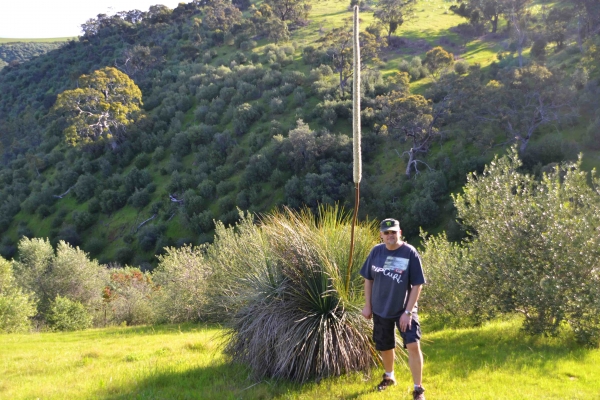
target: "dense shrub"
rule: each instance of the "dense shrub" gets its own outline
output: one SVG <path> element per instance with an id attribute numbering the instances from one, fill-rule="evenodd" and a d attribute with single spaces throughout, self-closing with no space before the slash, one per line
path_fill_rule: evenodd
<path id="1" fill-rule="evenodd" d="M 152 180 L 151 176 L 147 170 L 140 170 L 135 167 L 124 177 L 124 186 L 126 194 L 130 195 L 135 192 L 136 189 L 142 189 L 146 187 Z"/>
<path id="2" fill-rule="evenodd" d="M 129 263 L 132 261 L 134 254 L 133 250 L 129 247 L 121 247 L 116 250 L 115 255 L 115 260 L 119 263 L 124 265 Z"/>
<path id="3" fill-rule="evenodd" d="M 17 284 L 14 278 L 12 264 L 0 256 L 0 333 L 6 333 L 26 331 L 30 328 L 30 322 L 29 318 L 35 315 L 35 304 L 30 295 L 24 292 Z"/>
<path id="4" fill-rule="evenodd" d="M 58 295 L 51 303 L 49 311 L 47 315 L 47 322 L 51 329 L 58 331 L 71 331 L 87 329 L 92 326 L 92 318 L 83 304 Z"/>
<path id="5" fill-rule="evenodd" d="M 91 226 L 96 222 L 96 217 L 92 214 L 86 211 L 74 211 L 71 216 L 72 220 L 77 232 L 81 232 L 85 230 Z"/>
<path id="6" fill-rule="evenodd" d="M 462 75 L 466 74 L 468 72 L 469 66 L 468 62 L 465 60 L 458 60 L 454 65 L 454 70 L 457 74 Z"/>
<path id="7" fill-rule="evenodd" d="M 126 203 L 128 198 L 127 194 L 121 191 L 108 189 L 103 191 L 102 191 L 99 197 L 100 203 L 101 208 L 104 213 L 111 213 L 118 210 L 123 207 Z"/>
<path id="8" fill-rule="evenodd" d="M 133 207 L 139 208 L 143 208 L 150 203 L 151 199 L 151 197 L 147 190 L 136 190 L 134 194 L 131 195 L 128 201 L 130 202 Z"/>
<path id="9" fill-rule="evenodd" d="M 91 175 L 81 175 L 73 189 L 75 196 L 79 202 L 83 202 L 93 197 L 95 192 L 98 187 L 98 182 L 96 178 Z"/>
<path id="10" fill-rule="evenodd" d="M 84 252 L 62 241 L 57 244 L 56 255 L 48 240 L 23 238 L 18 244 L 19 252 L 19 259 L 14 263 L 17 281 L 22 288 L 35 295 L 39 314 L 44 317 L 49 311 L 51 302 L 58 296 L 66 297 L 70 300 L 78 302 L 84 305 L 91 315 L 99 308 L 101 300 L 101 291 L 105 284 L 106 280 L 105 270 L 96 261 L 90 261 Z"/>
<path id="11" fill-rule="evenodd" d="M 151 273 L 143 272 L 136 268 L 128 267 L 122 268 L 114 267 L 109 270 L 110 277 L 110 281 L 103 294 L 106 309 L 110 312 L 110 322 L 119 324 L 124 323 L 128 325 L 141 324 L 147 324 L 155 322 L 158 314 L 158 311 L 153 303 L 158 293 L 158 289 L 152 280 Z"/>
<path id="12" fill-rule="evenodd" d="M 547 43 L 545 39 L 543 38 L 539 38 L 535 40 L 534 40 L 531 47 L 530 53 L 533 58 L 543 61 L 545 59 L 546 55 L 546 49 Z"/>
<path id="13" fill-rule="evenodd" d="M 178 249 L 170 247 L 165 249 L 165 254 L 159 256 L 159 264 L 153 273 L 154 282 L 161 287 L 160 295 L 157 300 L 161 318 L 170 322 L 199 321 L 207 318 L 211 310 L 207 305 L 209 301 L 207 294 L 209 290 L 209 283 L 210 269 L 205 259 L 202 248 L 186 245 Z"/>
<path id="14" fill-rule="evenodd" d="M 422 303 L 446 314 L 459 315 L 480 321 L 498 313 L 517 312 L 524 314 L 524 327 L 527 332 L 537 334 L 556 334 L 564 323 L 568 323 L 579 341 L 593 345 L 600 343 L 600 276 L 598 269 L 600 242 L 600 197 L 597 190 L 600 182 L 594 177 L 590 188 L 588 174 L 581 171 L 580 164 L 564 164 L 537 181 L 531 176 L 517 172 L 521 163 L 514 148 L 509 155 L 491 162 L 482 175 L 470 175 L 463 194 L 455 197 L 458 216 L 473 237 L 458 248 L 445 242 L 444 237 L 428 240 L 423 257 L 433 284 L 449 287 L 433 289 L 431 298 L 425 293 Z M 446 308 L 460 303 L 464 303 L 455 309 Z"/>

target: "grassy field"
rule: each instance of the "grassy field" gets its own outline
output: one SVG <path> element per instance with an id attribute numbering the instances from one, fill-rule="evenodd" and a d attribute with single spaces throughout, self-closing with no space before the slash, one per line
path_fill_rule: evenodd
<path id="1" fill-rule="evenodd" d="M 372 390 L 379 380 L 381 371 L 375 368 L 369 376 L 357 373 L 303 385 L 273 381 L 253 382 L 244 366 L 228 364 L 222 352 L 224 330 L 219 327 L 187 324 L 150 327 L 119 327 L 71 333 L 48 333 L 0 335 L 0 399 L 301 399 L 408 399 L 411 384 L 407 367 L 398 363 L 396 370 L 398 385 L 381 394 Z M 478 329 L 425 331 L 427 339 L 423 344 L 425 359 L 424 381 L 429 399 L 600 399 L 600 349 L 588 350 L 576 346 L 567 333 L 558 338 L 525 338 L 519 330 L 519 321 L 515 320 L 495 322 Z"/>
<path id="2" fill-rule="evenodd" d="M 57 38 L 0 38 L 0 44 L 2 43 L 25 42 L 38 42 L 42 43 L 61 42 L 65 42 L 71 40 L 78 39 L 75 37 L 61 37 Z"/>

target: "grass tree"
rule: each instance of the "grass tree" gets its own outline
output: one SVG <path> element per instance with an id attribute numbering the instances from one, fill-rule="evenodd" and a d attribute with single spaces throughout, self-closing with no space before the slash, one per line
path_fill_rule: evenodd
<path id="1" fill-rule="evenodd" d="M 366 371 L 373 366 L 375 351 L 370 339 L 372 326 L 359 314 L 363 299 L 362 286 L 363 280 L 358 273 L 361 261 L 365 259 L 376 238 L 374 225 L 368 222 L 360 223 L 356 228 L 355 260 L 350 267 L 350 284 L 346 286 L 351 215 L 336 207 L 323 207 L 315 217 L 309 210 L 298 212 L 284 209 L 262 217 L 260 225 L 254 225 L 251 215 L 245 215 L 236 226 L 227 228 L 218 222 L 215 242 L 207 250 L 207 259 L 213 266 L 213 278 L 215 293 L 221 293 L 215 300 L 232 317 L 229 326 L 227 352 L 234 360 L 249 365 L 257 378 L 267 377 L 282 378 L 300 382 L 343 374 L 352 371 Z"/>

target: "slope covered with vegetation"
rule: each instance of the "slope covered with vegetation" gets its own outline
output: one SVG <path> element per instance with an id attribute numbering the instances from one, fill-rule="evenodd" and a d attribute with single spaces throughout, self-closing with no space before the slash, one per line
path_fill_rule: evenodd
<path id="1" fill-rule="evenodd" d="M 61 47 L 65 43 L 57 42 L 10 42 L 2 43 L 2 39 L 0 39 L 0 70 L 7 65 L 11 64 L 15 66 L 20 63 L 26 62 L 34 57 L 41 55 Z"/>
<path id="2" fill-rule="evenodd" d="M 155 5 L 146 12 L 130 11 L 88 20 L 79 39 L 24 63 L 6 66 L 0 73 L 0 145 L 2 153 L 0 172 L 0 255 L 14 257 L 21 236 L 48 238 L 55 245 L 61 240 L 82 248 L 103 263 L 114 261 L 152 268 L 164 247 L 212 241 L 215 219 L 229 225 L 238 219 L 238 208 L 261 213 L 280 205 L 316 208 L 323 202 L 352 206 L 351 93 L 350 5 L 348 1 L 294 1 L 288 10 L 275 0 L 261 2 L 206 0 L 179 5 L 175 10 Z M 438 0 L 402 3 L 362 1 L 362 89 L 363 159 L 365 163 L 360 218 L 399 217 L 406 237 L 416 238 L 419 228 L 446 230 L 453 241 L 464 235 L 454 220 L 449 194 L 461 189 L 469 171 L 481 171 L 485 162 L 509 145 L 517 142 L 525 169 L 539 175 L 548 165 L 584 154 L 584 168 L 598 165 L 598 40 L 599 13 L 592 1 L 576 0 L 552 3 L 493 1 L 495 14 L 477 1 L 460 4 Z M 399 7 L 401 18 L 395 20 L 385 11 Z"/>

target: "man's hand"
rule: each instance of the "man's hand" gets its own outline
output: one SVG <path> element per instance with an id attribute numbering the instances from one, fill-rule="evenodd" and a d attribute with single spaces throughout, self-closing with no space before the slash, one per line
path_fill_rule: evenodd
<path id="1" fill-rule="evenodd" d="M 400 318 L 399 321 L 400 328 L 401 332 L 405 332 L 408 330 L 410 330 L 412 321 L 412 316 L 405 313 L 403 313 Z"/>
<path id="2" fill-rule="evenodd" d="M 367 319 L 371 319 L 372 317 L 372 310 L 370 306 L 366 305 L 365 305 L 362 311 L 362 315 Z"/>

